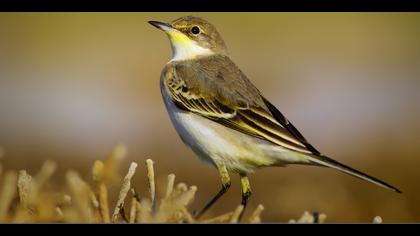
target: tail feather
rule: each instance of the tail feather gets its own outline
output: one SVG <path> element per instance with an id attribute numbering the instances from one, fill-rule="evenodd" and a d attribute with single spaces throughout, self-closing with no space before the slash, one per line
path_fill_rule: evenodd
<path id="1" fill-rule="evenodd" d="M 309 158 L 311 162 L 312 162 L 321 166 L 329 167 L 343 172 L 347 174 L 361 179 L 366 181 L 377 185 L 390 190 L 394 191 L 398 193 L 403 193 L 398 189 L 388 184 L 383 181 L 376 178 L 368 175 L 352 168 L 325 156 L 310 156 Z"/>

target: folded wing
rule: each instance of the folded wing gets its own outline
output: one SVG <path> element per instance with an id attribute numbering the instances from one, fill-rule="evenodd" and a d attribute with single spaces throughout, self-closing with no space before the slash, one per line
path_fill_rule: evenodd
<path id="1" fill-rule="evenodd" d="M 314 154 L 318 153 L 303 137 L 290 122 L 275 109 L 266 99 L 261 96 L 256 88 L 242 75 L 241 79 L 234 82 L 228 78 L 229 74 L 219 70 L 216 75 L 202 70 L 194 73 L 196 77 L 194 82 L 187 77 L 192 75 L 183 69 L 173 71 L 169 77 L 165 76 L 166 80 L 165 85 L 171 95 L 173 102 L 180 108 L 212 120 L 233 129 L 248 135 L 263 139 L 288 149 L 307 154 Z M 240 86 L 244 83 L 248 83 L 247 86 Z M 273 116 L 273 111 L 277 116 Z"/>

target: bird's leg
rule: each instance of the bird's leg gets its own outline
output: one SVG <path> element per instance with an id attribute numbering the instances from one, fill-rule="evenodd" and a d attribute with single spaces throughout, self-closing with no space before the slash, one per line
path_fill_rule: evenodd
<path id="1" fill-rule="evenodd" d="M 222 183 L 222 187 L 220 191 L 205 205 L 203 209 L 199 211 L 195 214 L 195 218 L 197 218 L 197 219 L 203 215 L 221 196 L 227 192 L 231 185 L 231 180 L 225 165 L 221 164 L 223 165 L 217 165 L 217 166 Z"/>
<path id="2" fill-rule="evenodd" d="M 243 209 L 239 217 L 239 221 L 240 221 L 245 211 L 247 204 L 248 200 L 250 197 L 252 193 L 251 190 L 249 180 L 246 174 L 240 174 L 241 183 L 242 191 L 242 197 L 241 204 L 243 205 Z"/>

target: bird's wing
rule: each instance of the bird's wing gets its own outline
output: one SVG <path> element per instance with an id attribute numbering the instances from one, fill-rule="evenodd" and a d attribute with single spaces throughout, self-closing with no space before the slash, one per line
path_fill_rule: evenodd
<path id="1" fill-rule="evenodd" d="M 304 137 L 295 127 L 281 112 L 264 97 L 262 97 L 263 100 L 269 110 L 275 119 L 284 127 L 297 139 L 303 144 L 305 145 L 305 147 L 315 155 L 321 155 L 321 153 L 310 144 Z"/>
<path id="2" fill-rule="evenodd" d="M 199 115 L 241 132 L 245 134 L 264 139 L 273 143 L 292 150 L 307 154 L 314 154 L 315 149 L 307 143 L 303 137 L 284 116 L 261 96 L 259 92 L 247 79 L 239 70 L 234 72 L 225 70 L 226 66 L 230 68 L 235 65 L 225 65 L 219 70 L 215 71 L 207 70 L 209 64 L 202 64 L 195 66 L 184 66 L 180 65 L 174 66 L 170 69 L 165 71 L 164 80 L 165 86 L 169 92 L 173 101 L 179 108 Z M 193 68 L 200 68 L 199 70 L 191 69 Z"/>
<path id="3" fill-rule="evenodd" d="M 269 141 L 285 148 L 305 154 L 311 163 L 336 169 L 345 173 L 400 193 L 398 189 L 384 182 L 325 156 L 319 153 L 286 118 L 280 111 L 261 95 L 255 87 L 231 61 L 225 58 L 213 59 L 206 62 L 202 62 L 198 65 L 171 65 L 166 67 L 162 74 L 162 78 L 174 104 L 186 111 L 191 112 L 214 121 L 248 135 Z M 218 63 L 217 66 L 210 63 Z"/>

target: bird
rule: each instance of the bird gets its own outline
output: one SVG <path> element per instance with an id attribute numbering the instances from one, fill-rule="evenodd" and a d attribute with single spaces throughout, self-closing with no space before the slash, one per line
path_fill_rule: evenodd
<path id="1" fill-rule="evenodd" d="M 166 33 L 169 39 L 172 50 L 172 57 L 162 69 L 160 79 L 160 89 L 165 106 L 174 127 L 184 144 L 190 148 L 203 162 L 217 169 L 221 180 L 221 188 L 200 211 L 196 212 L 195 217 L 199 218 L 223 195 L 228 191 L 231 185 L 230 173 L 239 174 L 241 186 L 241 203 L 244 207 L 241 216 L 244 211 L 252 192 L 248 175 L 263 167 L 282 166 L 297 164 L 312 166 L 328 167 L 399 193 L 402 191 L 379 179 L 352 168 L 320 153 L 295 127 L 256 87 L 232 60 L 228 52 L 227 47 L 216 27 L 201 17 L 191 16 L 183 16 L 168 23 L 157 21 L 147 21 L 152 25 Z"/>

